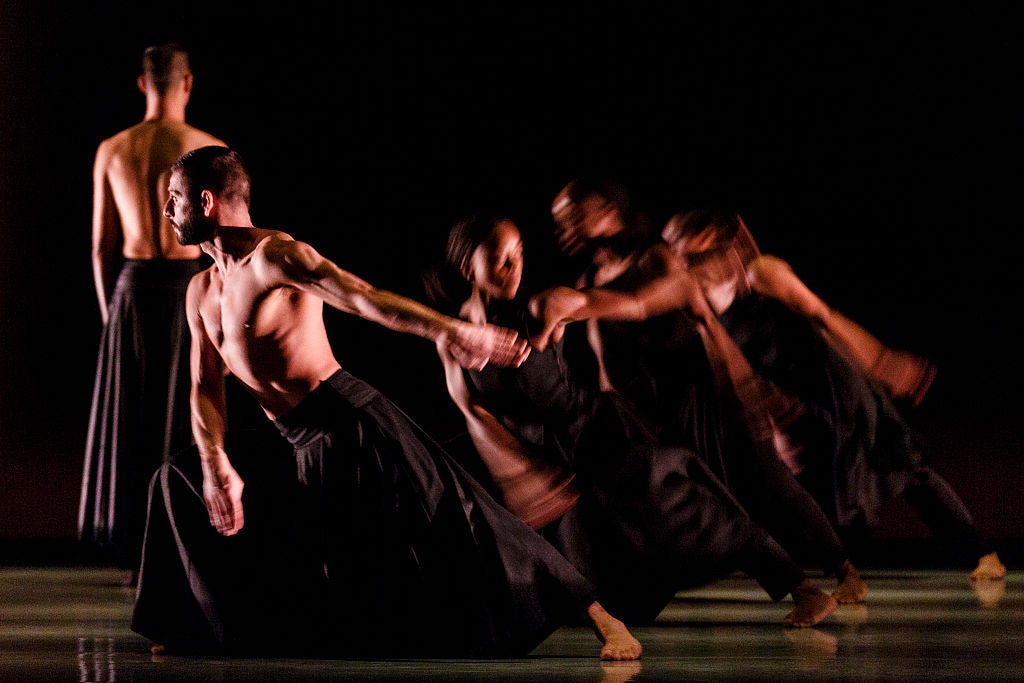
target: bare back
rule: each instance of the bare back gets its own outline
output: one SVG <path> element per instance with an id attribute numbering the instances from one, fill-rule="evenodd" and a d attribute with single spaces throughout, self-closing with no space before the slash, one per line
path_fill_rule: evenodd
<path id="1" fill-rule="evenodd" d="M 199 246 L 183 246 L 178 243 L 170 224 L 161 212 L 166 199 L 170 167 L 179 156 L 190 150 L 207 145 L 224 145 L 219 139 L 183 122 L 173 121 L 144 121 L 103 141 L 97 152 L 95 175 L 106 201 L 114 204 L 106 209 L 105 232 L 112 234 L 115 222 L 119 224 L 120 235 L 108 235 L 120 240 L 122 256 L 132 259 L 197 259 L 201 253 Z"/>
<path id="2" fill-rule="evenodd" d="M 196 276 L 189 288 L 189 314 L 196 310 L 203 332 L 193 350 L 201 356 L 192 361 L 215 360 L 210 354 L 218 354 L 224 366 L 241 381 L 258 400 L 272 419 L 282 415 L 296 405 L 321 382 L 340 368 L 331 348 L 323 320 L 323 300 L 290 284 L 278 265 L 267 257 L 267 246 L 279 232 L 253 230 L 255 235 L 265 235 L 248 255 L 236 261 L 228 273 L 213 266 Z"/>

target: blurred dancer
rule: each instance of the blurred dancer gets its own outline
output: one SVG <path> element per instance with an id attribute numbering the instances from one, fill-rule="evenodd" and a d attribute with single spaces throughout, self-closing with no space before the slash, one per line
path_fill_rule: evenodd
<path id="1" fill-rule="evenodd" d="M 837 608 L 836 600 L 817 589 L 779 545 L 757 526 L 696 455 L 685 449 L 659 446 L 653 434 L 614 394 L 599 391 L 575 375 L 563 353 L 561 340 L 533 351 L 521 366 L 510 368 L 465 369 L 440 345 L 438 350 L 446 372 L 449 394 L 464 416 L 471 440 L 501 491 L 507 506 L 540 532 L 600 587 L 603 601 L 616 614 L 630 623 L 650 623 L 679 591 L 741 569 L 756 579 L 775 601 L 790 593 L 796 606 L 783 620 L 786 626 L 805 627 L 817 623 Z M 449 235 L 446 265 L 435 281 L 435 298 L 459 310 L 458 316 L 472 322 L 497 324 L 528 334 L 539 324 L 527 311 L 521 288 L 524 258 L 521 234 L 514 222 L 498 215 L 476 215 L 455 224 Z"/>
<path id="2" fill-rule="evenodd" d="M 191 443 L 188 406 L 188 329 L 183 306 L 187 281 L 202 269 L 199 247 L 177 243 L 169 222 L 161 215 L 171 164 L 183 153 L 203 145 L 224 144 L 217 138 L 185 122 L 185 112 L 194 86 L 187 53 L 181 46 L 172 43 L 147 47 L 143 54 L 142 71 L 136 82 L 146 99 L 144 120 L 100 142 L 95 156 L 93 177 L 92 262 L 97 297 L 103 326 L 88 428 L 78 522 L 79 537 L 85 544 L 96 547 L 125 571 L 124 584 L 135 584 L 145 523 L 147 486 L 152 473 L 172 451 Z"/>
<path id="3" fill-rule="evenodd" d="M 938 537 L 952 542 L 966 565 L 973 567 L 971 579 L 989 579 L 1005 577 L 1005 569 L 991 545 L 982 537 L 964 503 L 945 479 L 927 465 L 921 442 L 896 404 L 898 400 L 915 406 L 922 399 L 935 373 L 932 363 L 914 354 L 888 348 L 863 328 L 828 306 L 798 278 L 788 264 L 775 256 L 761 254 L 741 215 L 729 211 L 696 209 L 678 213 L 668 220 L 661 234 L 706 293 L 721 322 L 759 375 L 799 403 L 798 418 L 785 426 L 788 440 L 801 452 L 795 471 L 842 531 L 865 533 L 877 526 L 881 505 L 893 497 L 902 497 Z"/>
<path id="4" fill-rule="evenodd" d="M 718 322 L 699 288 L 663 243 L 649 235 L 643 214 L 634 209 L 627 188 L 615 181 L 583 178 L 568 184 L 551 205 L 561 245 L 568 252 L 589 254 L 591 265 L 576 284 L 585 297 L 561 287 L 537 294 L 533 303 L 545 326 L 532 340 L 537 349 L 568 320 L 588 320 L 588 339 L 597 357 L 602 386 L 617 392 L 656 426 L 658 436 L 663 444 L 685 447 L 700 455 L 759 525 L 763 526 L 793 557 L 838 578 L 839 584 L 833 596 L 840 603 L 861 602 L 868 591 L 824 512 L 781 461 L 768 415 L 740 398 L 734 388 L 754 376 L 738 348 Z"/>

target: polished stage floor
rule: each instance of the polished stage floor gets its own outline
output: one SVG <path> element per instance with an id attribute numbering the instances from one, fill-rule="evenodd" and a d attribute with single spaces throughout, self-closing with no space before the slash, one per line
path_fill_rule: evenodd
<path id="1" fill-rule="evenodd" d="M 562 627 L 527 658 L 512 660 L 404 660 L 380 661 L 200 658 L 151 655 L 148 641 L 129 630 L 133 591 L 117 586 L 118 572 L 100 567 L 0 566 L 0 681 L 119 681 L 216 682 L 227 681 L 585 681 L 602 682 L 629 681 L 840 680 L 847 681 L 1024 680 L 1024 571 L 1013 569 L 1005 580 L 973 587 L 963 571 L 927 569 L 866 569 L 862 572 L 871 589 L 866 605 L 846 606 L 813 629 L 785 630 L 780 623 L 792 603 L 770 603 L 754 582 L 737 574 L 698 589 L 680 592 L 652 626 L 633 629 L 645 647 L 641 662 L 604 664 L 597 659 L 598 641 L 587 628 Z M 831 590 L 832 580 L 818 577 L 820 585 Z"/>

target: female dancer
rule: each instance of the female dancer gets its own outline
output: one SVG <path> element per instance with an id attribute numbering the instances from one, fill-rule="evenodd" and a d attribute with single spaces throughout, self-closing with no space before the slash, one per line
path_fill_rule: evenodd
<path id="1" fill-rule="evenodd" d="M 533 351 L 520 367 L 464 370 L 443 347 L 438 347 L 451 397 L 465 418 L 469 435 L 509 508 L 535 528 L 599 586 L 604 604 L 629 624 L 653 621 L 679 589 L 701 584 L 739 568 L 757 580 L 775 601 L 791 593 L 796 607 L 783 619 L 786 626 L 803 627 L 818 623 L 838 607 L 835 600 L 815 587 L 777 542 L 755 524 L 697 456 L 685 449 L 660 447 L 652 432 L 615 397 L 583 382 L 568 364 L 560 340 Z M 434 282 L 431 295 L 440 306 L 447 302 L 469 321 L 496 320 L 526 335 L 538 328 L 520 291 L 524 261 L 521 234 L 513 222 L 500 216 L 473 216 L 455 225 L 449 236 L 446 265 Z"/>

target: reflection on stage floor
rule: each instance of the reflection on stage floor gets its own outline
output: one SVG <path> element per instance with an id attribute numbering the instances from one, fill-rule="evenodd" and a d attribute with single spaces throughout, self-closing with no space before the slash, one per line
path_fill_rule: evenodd
<path id="1" fill-rule="evenodd" d="M 780 622 L 791 607 L 789 599 L 773 604 L 752 580 L 737 574 L 697 589 L 680 592 L 653 625 L 633 629 L 645 648 L 642 660 L 631 663 L 602 663 L 597 659 L 598 644 L 592 632 L 582 627 L 562 627 L 526 658 L 511 660 L 322 660 L 155 656 L 149 652 L 150 643 L 129 629 L 133 591 L 118 586 L 119 573 L 102 567 L 0 567 L 0 681 L 320 681 L 383 680 L 406 681 L 622 681 L 847 680 L 1023 680 L 1024 672 L 1024 572 L 1012 570 L 1005 580 L 973 585 L 963 571 L 878 569 L 861 572 L 871 588 L 866 604 L 845 606 L 813 629 L 784 629 Z M 816 577 L 822 587 L 831 588 L 830 578 Z"/>

